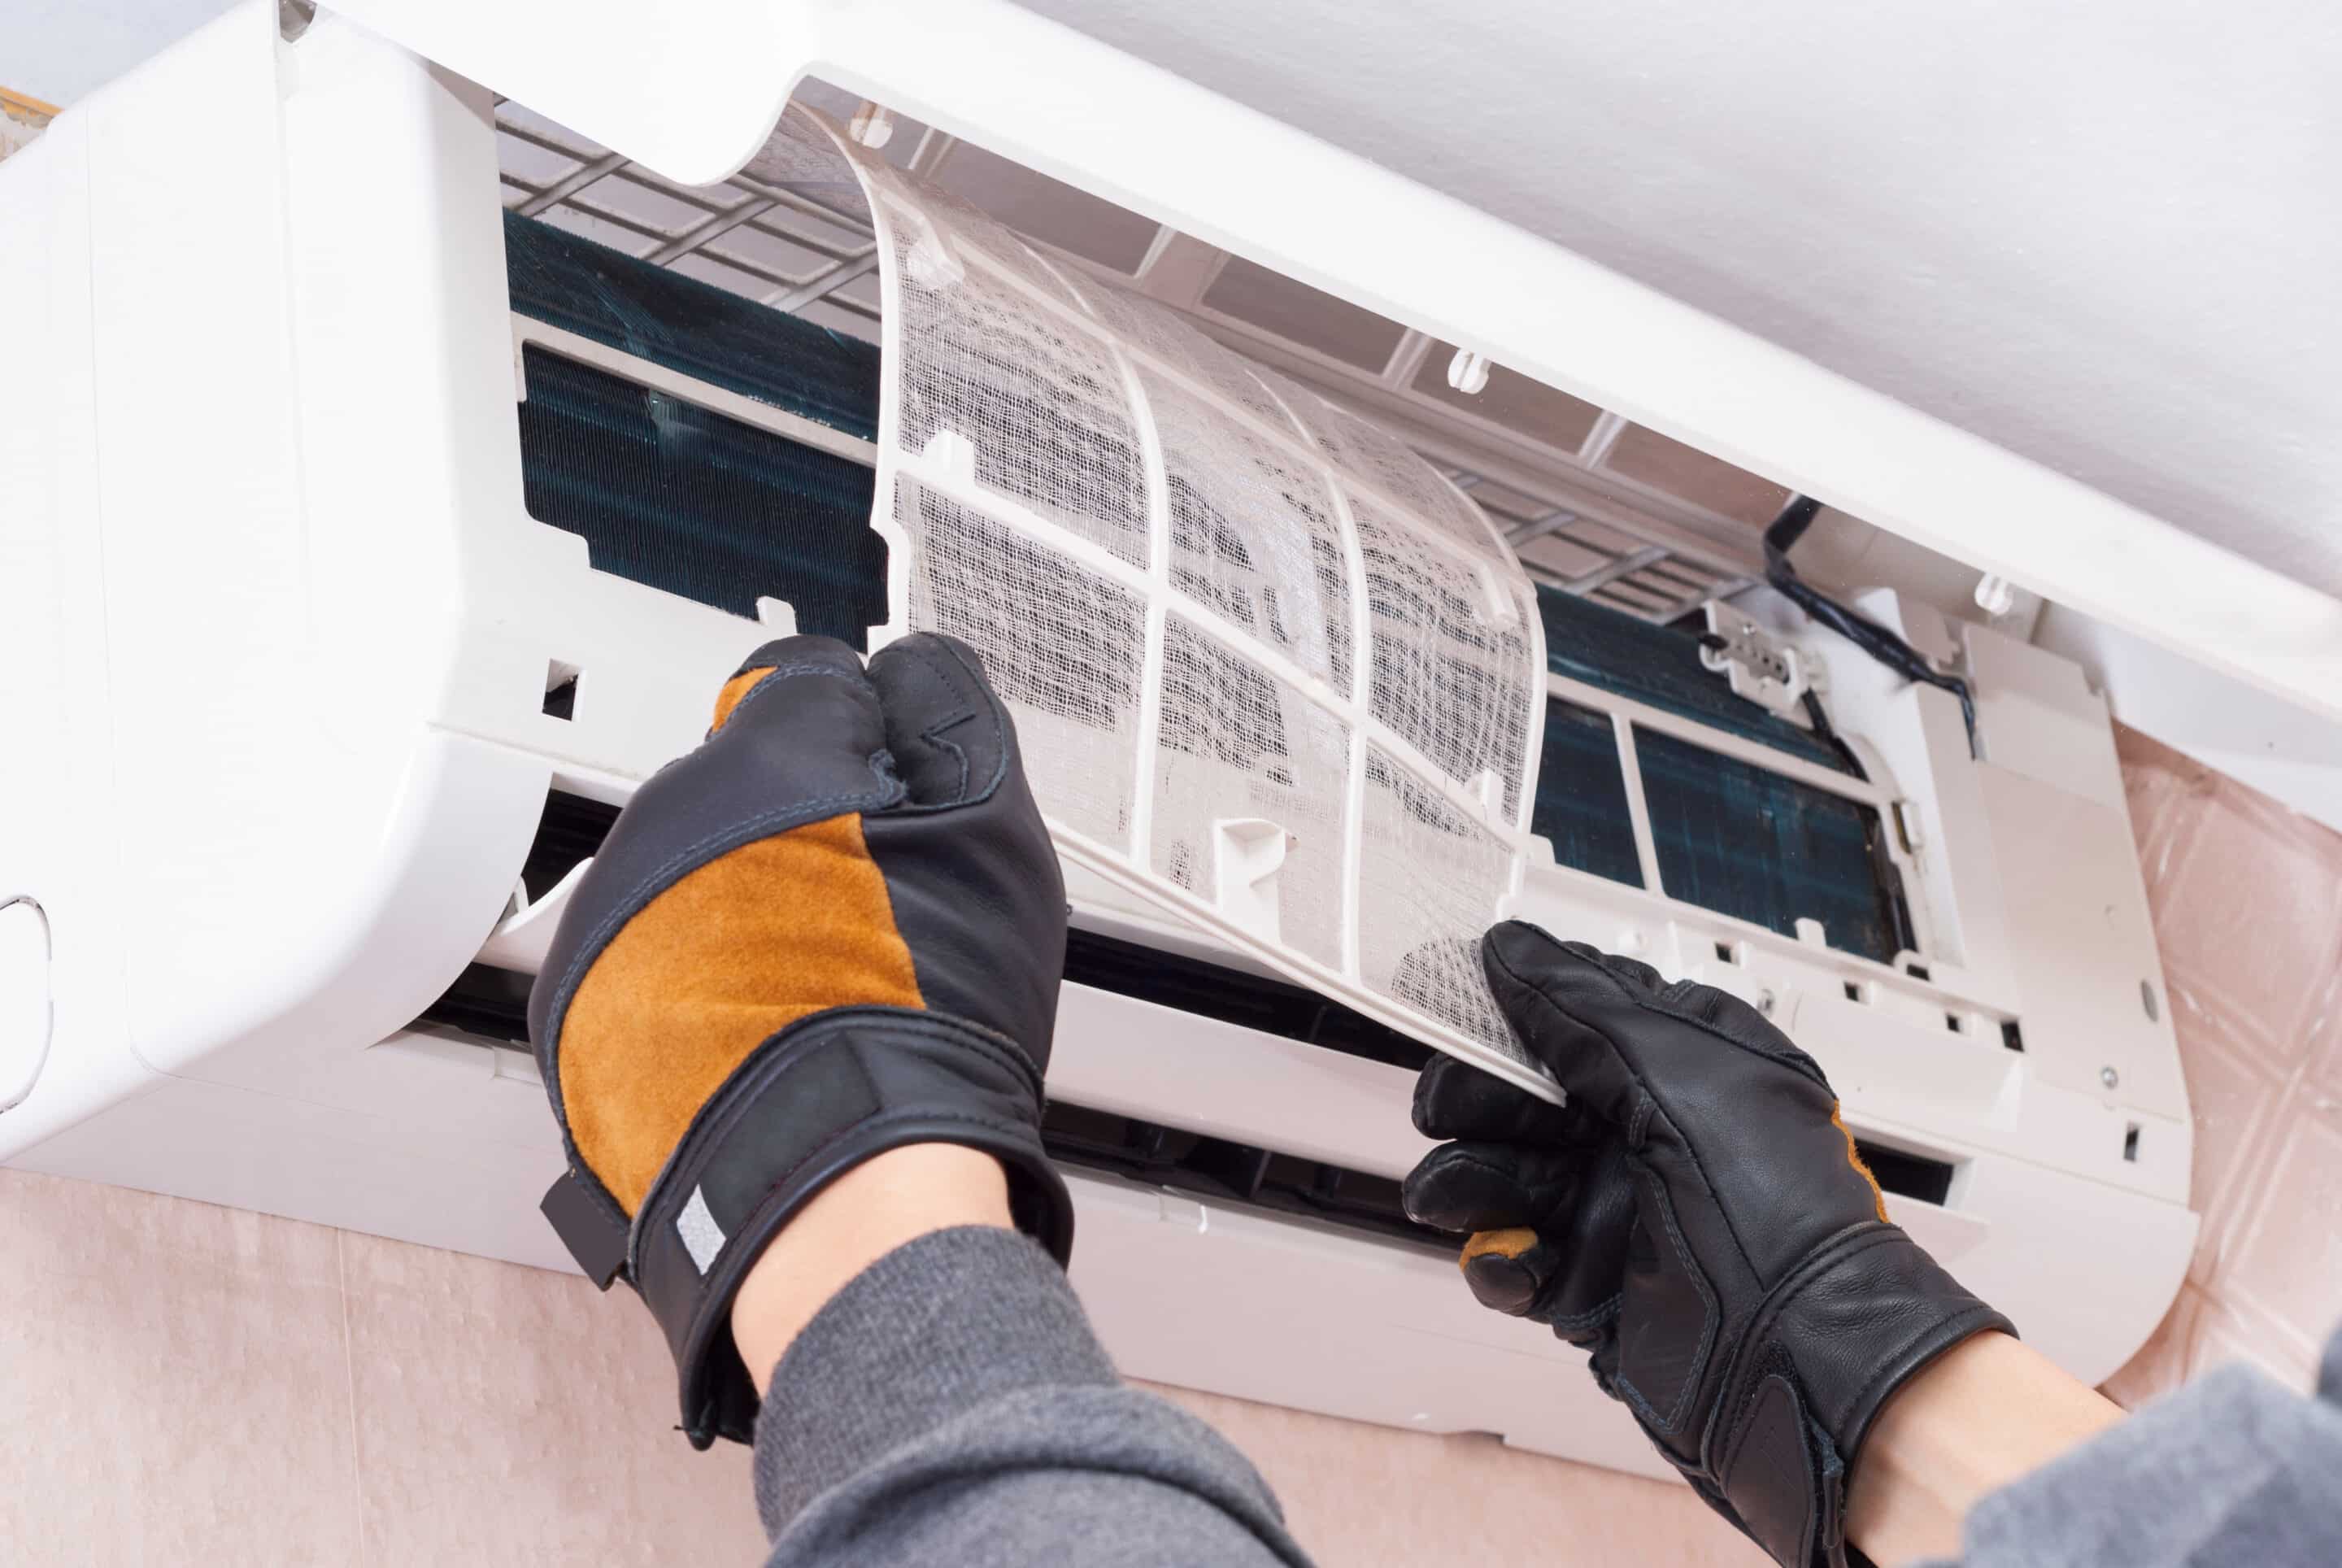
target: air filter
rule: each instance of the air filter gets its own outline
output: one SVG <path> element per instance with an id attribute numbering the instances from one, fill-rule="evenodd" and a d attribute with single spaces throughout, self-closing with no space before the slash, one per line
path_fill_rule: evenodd
<path id="1" fill-rule="evenodd" d="M 1543 719 L 1544 635 L 1530 582 L 1477 508 L 1427 465 L 1377 428 L 1217 344 L 1132 290 L 1059 269 L 995 222 L 863 151 L 828 122 L 793 105 L 780 138 L 802 152 L 826 140 L 862 179 L 881 255 L 885 335 L 878 430 L 877 526 L 890 545 L 890 618 L 875 643 L 919 628 L 949 632 L 975 645 L 1016 717 L 1035 788 L 1062 855 L 1368 1014 L 1548 1096 L 1554 1086 L 1522 1054 L 1487 992 L 1477 944 L 1522 878 Z"/>

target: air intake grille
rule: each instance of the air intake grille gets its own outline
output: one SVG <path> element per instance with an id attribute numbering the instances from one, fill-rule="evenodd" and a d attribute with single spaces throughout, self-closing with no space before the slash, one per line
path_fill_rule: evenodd
<path id="1" fill-rule="evenodd" d="M 1452 1244 L 1452 1239 L 1413 1223 L 1399 1208 L 1396 1182 L 1358 1171 L 1122 1116 L 1053 1102 L 1045 1121 L 1045 1143 L 1054 1159 L 1209 1198 L 1234 1200 L 1382 1237 Z M 1431 1059 L 1430 1049 L 1347 1008 L 1280 980 L 1077 929 L 1068 932 L 1066 980 L 1406 1070 L 1417 1070 Z M 529 1046 L 526 1010 L 533 977 L 474 963 L 414 1022 L 525 1050 Z M 617 811 L 613 807 L 555 790 L 549 794 L 523 878 L 535 893 L 596 852 Z M 1857 1142 L 1885 1191 L 1937 1203 L 1947 1194 L 1954 1167 L 1938 1160 Z M 1395 1099 L 1391 1114 L 1406 1114 Z"/>

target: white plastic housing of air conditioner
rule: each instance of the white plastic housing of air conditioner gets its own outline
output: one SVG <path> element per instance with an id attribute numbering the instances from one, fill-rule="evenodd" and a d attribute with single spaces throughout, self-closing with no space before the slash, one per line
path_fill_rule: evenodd
<path id="1" fill-rule="evenodd" d="M 584 544 L 523 512 L 489 89 L 510 93 L 676 176 L 714 178 L 762 138 L 796 77 L 813 69 L 1096 191 L 1542 375 L 1541 353 L 1440 317 L 1481 308 L 1485 289 L 1444 297 L 1383 250 L 1319 266 L 1294 212 L 1151 147 L 1161 128 L 1114 118 L 1177 108 L 1206 172 L 1251 161 L 1326 171 L 1356 199 L 1325 205 L 1327 233 L 1372 210 L 1395 233 L 1488 220 L 1003 5 L 714 6 L 684 41 L 596 4 L 537 38 L 631 29 L 629 92 L 652 109 L 619 112 L 611 58 L 522 45 L 544 6 L 353 5 L 406 48 L 329 15 L 287 45 L 265 0 L 254 0 L 72 110 L 0 170 L 1 296 L 12 369 L 0 385 L 0 881 L 9 977 L 35 976 L 42 1004 L 0 1008 L 0 1158 L 25 1168 L 118 1182 L 557 1268 L 568 1265 L 534 1207 L 560 1155 L 527 1055 L 407 1025 L 495 939 L 549 788 L 612 800 L 698 738 L 708 694 L 769 628 L 587 569 Z M 2075 1373 L 2103 1378 L 2146 1339 L 2178 1286 L 2191 1252 L 2190 1124 L 2103 708 L 2069 665 L 1984 629 L 1966 629 L 1987 759 L 1971 760 L 1955 706 L 1820 639 L 1836 715 L 1879 782 L 1808 779 L 1891 812 L 1929 964 L 1926 978 L 1562 868 L 1531 867 L 1517 913 L 1765 1002 L 1829 1071 L 1859 1132 L 1954 1166 L 1943 1204 L 1893 1200 L 1895 1215 Z M 1488 1430 L 1540 1451 L 1659 1473 L 1639 1438 L 1545 1332 L 1477 1310 L 1436 1252 L 1081 1175 L 1076 1278 L 1112 1351 L 1132 1374 L 1426 1430 Z M 1050 1091 L 1057 1099 L 1394 1177 L 1419 1154 L 1400 1070 L 1076 985 L 1066 992 Z M 1833 381 L 1807 405 L 1817 422 L 1848 407 L 1945 471 L 1909 481 L 1972 491 L 2037 471 Z M 1076 877 L 1084 922 L 1168 949 L 1213 950 L 1126 893 Z M 1556 678 L 1552 692 L 1614 715 L 1629 761 L 1636 725 L 1799 770 L 1761 748 Z M 1786 358 L 1768 433 L 1820 477 L 1842 451 L 1801 434 L 1797 400 L 1817 373 Z M 1683 311 L 1647 317 L 1650 358 L 1683 371 L 1722 328 Z M 1585 265 L 1516 235 L 1476 264 L 1551 263 L 1554 283 L 1592 287 Z M 1879 594 L 1866 608 L 1948 653 L 1951 629 Z M 541 711 L 552 665 L 580 671 L 571 719 Z M 2245 660 L 2277 685 L 2298 677 L 2271 630 Z M 2076 542 L 2043 529 L 2037 550 L 2053 576 Z M 1665 400 L 1656 377 L 1619 399 L 1639 414 Z"/>

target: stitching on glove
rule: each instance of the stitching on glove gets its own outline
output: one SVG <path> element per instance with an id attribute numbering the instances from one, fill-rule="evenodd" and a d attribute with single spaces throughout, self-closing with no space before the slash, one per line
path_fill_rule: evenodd
<path id="1" fill-rule="evenodd" d="M 858 1134 L 913 1121 L 924 1121 L 975 1126 L 995 1132 L 1015 1135 L 1029 1132 L 1029 1129 L 1020 1124 L 970 1113 L 913 1106 L 898 1108 L 850 1124 L 802 1158 L 776 1178 L 771 1186 L 776 1191 L 788 1184 L 806 1165 L 811 1164 L 851 1134 Z"/>
<path id="2" fill-rule="evenodd" d="M 958 781 L 951 800 L 932 804 L 956 806 L 968 803 L 968 784 L 970 769 L 966 749 L 956 741 L 946 739 L 943 732 L 953 726 L 976 717 L 974 709 L 963 708 L 922 732 L 922 739 L 931 746 L 949 753 L 956 764 Z"/>
<path id="3" fill-rule="evenodd" d="M 971 687 L 988 706 L 992 719 L 1003 732 L 1004 744 L 994 774 L 978 791 L 963 803 L 977 803 L 991 798 L 1009 775 L 1014 746 L 1013 731 L 997 699 L 980 674 L 956 648 L 947 643 L 940 645 L 968 678 Z M 927 650 L 923 646 L 920 655 L 927 657 Z M 972 707 L 967 710 L 972 717 L 976 710 Z"/>
<path id="4" fill-rule="evenodd" d="M 1646 1091 L 1642 1091 L 1626 1130 L 1627 1144 L 1630 1151 L 1639 1151 L 1644 1146 L 1649 1123 L 1656 1107 L 1656 1099 Z"/>
<path id="5" fill-rule="evenodd" d="M 1602 1302 L 1581 1312 L 1548 1319 L 1548 1324 L 1557 1332 L 1594 1327 L 1616 1316 L 1623 1300 L 1623 1292 L 1616 1292 Z"/>
<path id="6" fill-rule="evenodd" d="M 546 1032 L 548 1049 L 557 1050 L 568 1006 L 584 973 L 621 928 L 664 891 L 677 874 L 721 853 L 850 809 L 867 811 L 884 809 L 888 794 L 900 795 L 899 782 L 875 799 L 865 791 L 846 792 L 777 807 L 700 839 L 672 856 L 639 879 L 634 890 L 597 922 L 564 970 L 556 987 L 556 1003 L 550 1012 Z"/>
<path id="7" fill-rule="evenodd" d="M 1817 1064 L 1801 1051 L 1792 1058 L 1775 1050 L 1742 1041 L 1705 1020 L 1663 1003 L 1665 992 L 1643 992 L 1634 988 L 1603 963 L 1592 966 L 1612 984 L 1628 1005 L 1668 1018 L 1714 1037 L 1725 1044 L 1788 1067 L 1827 1091 L 1827 1081 Z M 1540 998 L 1546 997 L 1542 989 L 1524 980 L 1506 965 L 1506 972 Z M 1589 1030 L 1595 1027 L 1553 1004 L 1562 1015 Z"/>
<path id="8" fill-rule="evenodd" d="M 1514 1185 L 1526 1191 L 1526 1186 L 1512 1172 L 1503 1166 L 1475 1153 L 1458 1147 L 1446 1163 L 1451 1168 L 1457 1165 L 1470 1165 L 1512 1181 Z M 1474 1221 L 1466 1228 L 1472 1230 L 1496 1229 Z"/>
<path id="9" fill-rule="evenodd" d="M 1699 1178 L 1710 1203 L 1714 1206 L 1726 1235 L 1730 1237 L 1744 1267 L 1753 1278 L 1761 1278 L 1726 1207 L 1716 1201 L 1716 1183 L 1708 1176 L 1697 1148 L 1678 1135 L 1678 1142 Z M 1559 1018 L 1607 1041 L 1607 1034 L 1566 1010 L 1538 986 L 1526 981 L 1499 950 L 1495 954 L 1497 965 L 1513 982 Z M 1644 1077 L 1634 1069 L 1626 1057 L 1613 1044 L 1609 1046 L 1646 1102 L 1654 1101 Z M 1595 967 L 1634 1004 L 1633 995 L 1624 992 L 1624 981 L 1598 963 Z M 1682 1020 L 1704 1030 L 1730 1045 L 1736 1042 L 1693 1020 Z"/>
<path id="10" fill-rule="evenodd" d="M 1726 1450 L 1710 1468 L 1716 1485 L 1726 1490 L 1754 1423 L 1753 1415 L 1769 1383 L 1779 1381 L 1787 1391 L 1801 1428 L 1804 1421 L 1804 1402 L 1793 1381 L 1778 1366 L 1769 1367 L 1757 1378 L 1733 1412 Z"/>
<path id="11" fill-rule="evenodd" d="M 573 1177 L 589 1199 L 619 1228 L 628 1234 L 627 1256 L 629 1275 L 634 1248 L 632 1241 L 636 1220 L 626 1214 L 598 1176 L 590 1168 L 575 1147 L 565 1118 L 560 1118 L 562 1139 Z"/>
<path id="12" fill-rule="evenodd" d="M 725 728 L 745 709 L 784 679 L 809 676 L 839 679 L 876 696 L 866 676 L 849 673 L 828 665 L 797 662 L 771 667 L 731 709 L 726 719 Z M 705 737 L 713 737 L 720 727 L 709 726 Z"/>
<path id="13" fill-rule="evenodd" d="M 952 1043 L 976 1048 L 1016 1073 L 1038 1101 L 1042 1076 L 1020 1046 L 965 1021 L 888 1008 L 832 1009 L 787 1025 L 758 1045 L 710 1096 L 709 1105 L 736 1091 L 746 1098 L 740 1110 L 793 1067 L 843 1042 L 836 1037 L 876 1020 L 941 1036 Z M 645 1222 L 656 1213 L 662 1222 L 671 1220 L 668 1188 L 676 1172 L 709 1158 L 734 1124 L 727 1121 L 721 1130 L 705 1118 L 705 1105 L 647 1186 L 640 1215 L 628 1224 L 627 1268 L 630 1279 L 639 1279 L 639 1248 Z M 901 1108 L 850 1125 L 809 1151 L 772 1182 L 776 1191 L 850 1131 L 921 1115 L 977 1126 L 1015 1138 L 1033 1131 L 1026 1126 L 963 1112 Z"/>
<path id="14" fill-rule="evenodd" d="M 943 731 L 979 714 L 974 705 L 965 704 L 923 730 L 921 739 L 952 754 L 957 761 L 960 778 L 956 798 L 952 801 L 929 803 L 936 808 L 980 803 L 991 796 L 1006 770 L 1006 751 L 1004 748 L 1001 768 L 979 794 L 970 794 L 970 771 L 966 749 L 942 736 Z M 958 689 L 951 673 L 935 655 L 932 645 L 923 643 L 908 648 L 906 653 L 927 668 L 948 691 Z M 966 668 L 955 653 L 955 661 Z"/>
<path id="15" fill-rule="evenodd" d="M 1758 1298 L 1731 1365 L 1726 1368 L 1725 1382 L 1727 1388 L 1756 1374 L 1745 1370 L 1750 1358 L 1765 1354 L 1763 1348 L 1771 1344 L 1774 1327 L 1788 1307 L 1822 1271 L 1836 1265 L 1876 1241 L 1890 1239 L 1899 1232 L 1875 1221 L 1861 1221 L 1829 1237 L 1807 1254 Z"/>
<path id="16" fill-rule="evenodd" d="M 1708 1033 L 1735 1048 L 1791 1069 L 1827 1090 L 1827 1080 L 1809 1056 L 1792 1046 L 1787 1052 L 1758 1043 L 1740 1040 L 1682 1009 L 1682 998 L 1661 991 L 1638 1000 L 1637 1005 Z"/>
<path id="17" fill-rule="evenodd" d="M 1633 1385 L 1622 1363 L 1616 1382 L 1661 1432 L 1673 1435 L 1678 1429 L 1686 1407 L 1704 1377 L 1718 1322 L 1717 1304 L 1715 1294 L 1693 1260 L 1676 1221 L 1664 1182 L 1646 1166 L 1637 1170 L 1636 1175 L 1650 1183 L 1679 1261 L 1701 1297 L 1704 1307 L 1703 1327 L 1690 1372 L 1686 1378 L 1672 1413 L 1663 1421 L 1653 1405 Z"/>
<path id="18" fill-rule="evenodd" d="M 1975 1306 L 1948 1320 L 1940 1321 L 1929 1326 L 1939 1335 L 1945 1335 L 1934 1354 L 1940 1354 L 1967 1337 L 1971 1331 L 1967 1326 L 2003 1315 L 1987 1304 L 1978 1302 Z M 1891 1364 L 1877 1373 L 1863 1385 L 1848 1406 L 1849 1412 L 1864 1409 L 1880 1386 L 1893 1379 L 1909 1375 L 1917 1368 Z M 1907 1353 L 1911 1342 L 1907 1341 L 1902 1348 Z"/>
<path id="19" fill-rule="evenodd" d="M 812 1165 L 852 1134 L 859 1134 L 911 1121 L 967 1125 L 1014 1137 L 1029 1132 L 1029 1129 L 1019 1124 L 967 1113 L 906 1106 L 850 1124 L 806 1153 L 774 1179 L 769 1191 L 775 1194 L 784 1190 L 807 1165 Z M 752 1225 L 726 1237 L 701 1277 L 712 1276 L 726 1254 L 742 1237 L 756 1233 Z M 671 1217 L 662 1211 L 658 1222 L 671 1222 Z M 654 1206 L 646 1201 L 644 1212 L 650 1215 Z M 630 1235 L 630 1269 L 635 1248 Z M 771 1237 L 758 1236 L 759 1245 Z"/>
<path id="20" fill-rule="evenodd" d="M 826 1010 L 786 1025 L 773 1037 L 776 1041 L 795 1032 L 799 1036 L 796 1044 L 809 1053 L 836 1030 L 876 1023 L 907 1033 L 923 1033 L 951 1045 L 972 1049 L 1013 1071 L 1039 1097 L 1043 1075 L 1021 1046 L 1007 1037 L 966 1019 L 873 1004 L 849 1004 Z"/>
<path id="21" fill-rule="evenodd" d="M 1839 1264 L 1874 1246 L 1908 1238 L 1898 1228 L 1872 1220 L 1862 1220 L 1826 1239 L 1770 1288 L 1759 1301 L 1750 1324 L 1750 1341 L 1770 1335 L 1771 1326 L 1821 1271 Z"/>

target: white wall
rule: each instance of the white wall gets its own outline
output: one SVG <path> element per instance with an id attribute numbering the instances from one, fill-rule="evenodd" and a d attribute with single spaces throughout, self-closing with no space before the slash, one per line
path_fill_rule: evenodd
<path id="1" fill-rule="evenodd" d="M 11 0 L 0 8 L 0 85 L 61 106 L 72 103 L 229 7 L 233 0 Z"/>
<path id="2" fill-rule="evenodd" d="M 1427 7 L 1388 0 L 1026 0 L 1023 3 L 1552 238 L 1606 265 L 2330 592 L 2342 589 L 2342 20 L 2317 1 L 1976 0 L 1952 6 L 1852 0 L 1734 6 L 1711 0 L 1496 0 Z"/>
<path id="3" fill-rule="evenodd" d="M 2333 593 L 2342 584 L 2342 15 L 2319 0 L 1973 1 L 1952 7 L 1857 0 L 1732 6 L 1714 0 L 1496 0 L 1427 7 L 1403 0 L 1024 0 L 1026 4 L 1551 237 L 1609 266 Z M 67 103 L 218 11 L 225 0 L 14 0 L 0 8 L 0 85 Z"/>

